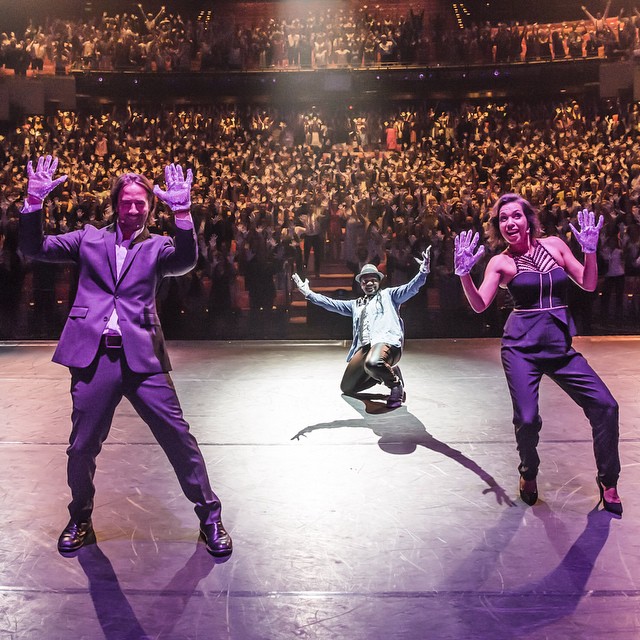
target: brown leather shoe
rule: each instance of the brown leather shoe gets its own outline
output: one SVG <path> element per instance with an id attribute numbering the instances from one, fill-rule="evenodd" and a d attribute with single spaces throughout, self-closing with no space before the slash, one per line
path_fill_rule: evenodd
<path id="1" fill-rule="evenodd" d="M 71 519 L 60 535 L 57 546 L 60 553 L 67 553 L 75 551 L 81 548 L 86 543 L 95 541 L 95 533 L 93 529 L 91 521 L 76 523 Z"/>
<path id="2" fill-rule="evenodd" d="M 200 529 L 200 536 L 204 541 L 208 552 L 215 557 L 225 557 L 231 555 L 233 548 L 231 537 L 225 529 L 220 518 L 216 522 L 208 524 L 201 524 Z"/>

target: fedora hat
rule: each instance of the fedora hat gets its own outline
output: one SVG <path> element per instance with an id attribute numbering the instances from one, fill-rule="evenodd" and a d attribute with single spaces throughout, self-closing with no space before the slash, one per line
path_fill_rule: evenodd
<path id="1" fill-rule="evenodd" d="M 384 276 L 377 268 L 374 264 L 365 264 L 361 269 L 360 273 L 355 277 L 356 281 L 360 283 L 362 277 L 369 275 L 374 275 L 379 279 L 377 280 L 382 280 Z"/>

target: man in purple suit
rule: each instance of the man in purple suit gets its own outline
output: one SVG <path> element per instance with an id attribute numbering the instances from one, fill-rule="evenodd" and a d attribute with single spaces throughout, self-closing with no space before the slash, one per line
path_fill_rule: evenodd
<path id="1" fill-rule="evenodd" d="M 172 464 L 185 495 L 193 503 L 200 522 L 200 534 L 211 554 L 219 558 L 232 553 L 232 540 L 222 524 L 220 501 L 211 488 L 203 456 L 184 418 L 169 372 L 171 367 L 156 310 L 155 295 L 162 278 L 185 274 L 196 265 L 197 245 L 190 209 L 191 169 L 185 177 L 180 165 L 168 165 L 165 170 L 166 192 L 154 185 L 145 177 L 134 173 L 121 174 L 112 189 L 110 198 L 115 221 L 101 230 L 87 224 L 83 229 L 56 236 L 44 236 L 42 229 L 42 204 L 47 195 L 68 177 L 54 178 L 58 160 L 49 156 L 39 158 L 35 171 L 30 161 L 27 166 L 28 181 L 27 196 L 20 218 L 20 241 L 22 252 L 38 261 L 75 261 L 79 276 L 76 296 L 52 360 L 70 368 L 73 409 L 67 472 L 72 499 L 69 505 L 70 520 L 57 541 L 60 553 L 73 552 L 95 538 L 91 518 L 94 503 L 96 458 L 109 432 L 116 407 L 124 395 L 147 424 Z M 175 239 L 150 233 L 147 225 L 157 197 L 170 207 L 175 217 Z"/>

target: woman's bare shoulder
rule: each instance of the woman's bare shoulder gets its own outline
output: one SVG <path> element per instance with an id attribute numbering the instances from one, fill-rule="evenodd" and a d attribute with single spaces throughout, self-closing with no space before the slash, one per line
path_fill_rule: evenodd
<path id="1" fill-rule="evenodd" d="M 508 268 L 513 264 L 513 260 L 506 251 L 504 251 L 491 257 L 488 263 L 487 268 L 491 268 L 500 271 L 505 269 L 503 268 Z"/>
<path id="2" fill-rule="evenodd" d="M 567 246 L 564 240 L 557 236 L 547 236 L 543 238 L 539 238 L 536 240 L 546 248 L 552 247 L 553 248 L 563 249 Z"/>
<path id="3" fill-rule="evenodd" d="M 564 256 L 571 252 L 566 242 L 562 238 L 555 236 L 548 236 L 548 237 L 537 239 L 551 255 L 563 266 Z"/>

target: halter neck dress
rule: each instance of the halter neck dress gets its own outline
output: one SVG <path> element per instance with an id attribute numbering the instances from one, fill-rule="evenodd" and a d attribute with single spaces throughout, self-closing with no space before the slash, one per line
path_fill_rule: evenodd
<path id="1" fill-rule="evenodd" d="M 502 342 L 503 346 L 517 346 L 524 349 L 534 350 L 538 347 L 553 351 L 560 350 L 564 353 L 571 344 L 571 336 L 576 335 L 575 326 L 567 305 L 569 278 L 566 273 L 542 243 L 537 242 L 531 253 L 520 255 L 508 254 L 515 262 L 517 273 L 506 286 L 514 301 L 514 308 L 505 325 Z"/>

